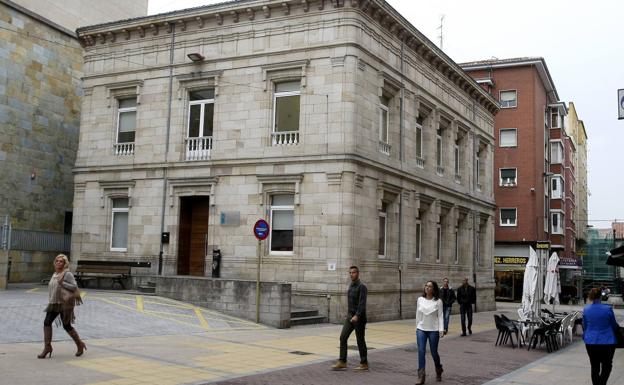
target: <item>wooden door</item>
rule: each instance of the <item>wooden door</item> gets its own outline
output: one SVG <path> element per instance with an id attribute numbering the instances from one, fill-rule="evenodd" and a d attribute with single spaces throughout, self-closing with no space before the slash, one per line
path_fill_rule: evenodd
<path id="1" fill-rule="evenodd" d="M 178 275 L 182 275 L 205 276 L 205 261 L 207 250 L 208 218 L 209 212 L 209 197 L 197 196 L 195 197 L 187 197 L 181 198 L 180 211 L 179 236 L 178 255 Z"/>

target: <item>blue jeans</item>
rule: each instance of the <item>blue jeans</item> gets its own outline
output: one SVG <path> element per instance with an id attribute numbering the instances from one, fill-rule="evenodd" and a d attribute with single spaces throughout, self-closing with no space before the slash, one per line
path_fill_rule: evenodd
<path id="1" fill-rule="evenodd" d="M 439 331 L 424 331 L 417 328 L 416 335 L 417 342 L 418 348 L 418 369 L 425 369 L 426 342 L 428 338 L 429 341 L 429 345 L 432 356 L 436 367 L 441 367 L 440 357 L 437 350 L 439 341 Z"/>
<path id="2" fill-rule="evenodd" d="M 444 331 L 447 332 L 448 332 L 448 327 L 450 319 L 451 311 L 451 306 L 449 306 L 443 308 L 444 326 Z"/>

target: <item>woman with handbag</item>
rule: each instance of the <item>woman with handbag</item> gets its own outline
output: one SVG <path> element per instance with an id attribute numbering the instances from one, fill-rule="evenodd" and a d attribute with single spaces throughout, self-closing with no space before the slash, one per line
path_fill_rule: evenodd
<path id="1" fill-rule="evenodd" d="M 589 293 L 588 298 L 591 303 L 584 307 L 583 316 L 583 339 L 585 343 L 591 366 L 591 377 L 593 385 L 601 385 L 606 384 L 612 369 L 612 362 L 614 355 L 617 341 L 616 334 L 619 333 L 619 326 L 615 318 L 613 310 L 610 306 L 601 304 L 601 290 L 597 288 L 592 288 Z"/>
<path id="2" fill-rule="evenodd" d="M 44 351 L 36 357 L 41 359 L 47 356 L 51 357 L 52 351 L 51 340 L 52 342 L 52 323 L 57 319 L 57 324 L 62 323 L 63 327 L 72 338 L 77 346 L 76 356 L 81 356 L 86 349 L 86 345 L 80 338 L 77 332 L 72 325 L 75 320 L 74 311 L 74 307 L 82 303 L 79 291 L 74 276 L 69 270 L 69 262 L 67 256 L 60 254 L 54 260 L 54 265 L 55 271 L 50 280 L 48 285 L 49 293 L 49 303 L 45 310 L 46 314 L 44 322 Z M 57 318 L 60 315 L 60 323 Z"/>

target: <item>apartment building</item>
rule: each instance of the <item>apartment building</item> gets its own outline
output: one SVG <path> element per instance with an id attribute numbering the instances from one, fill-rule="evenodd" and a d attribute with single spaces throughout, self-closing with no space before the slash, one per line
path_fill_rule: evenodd
<path id="1" fill-rule="evenodd" d="M 464 276 L 477 282 L 480 309 L 494 309 L 493 284 L 494 207 L 492 177 L 496 100 L 384 1 L 262 1 L 232 2 L 82 28 L 77 31 L 85 47 L 85 90 L 75 182 L 73 253 L 76 259 L 150 261 L 152 269 L 135 269 L 132 274 L 210 276 L 213 249 L 222 254 L 221 278 L 255 280 L 257 243 L 251 228 L 260 217 L 269 221 L 272 231 L 261 247 L 261 280 L 292 282 L 294 306 L 314 307 L 338 321 L 345 313 L 349 266 L 358 265 L 369 289 L 368 316 L 372 321 L 412 316 L 426 280 L 448 276 L 456 286 Z"/>
<path id="2" fill-rule="evenodd" d="M 529 256 L 529 247 L 542 247 L 538 252 L 544 264 L 549 252 L 556 251 L 563 261 L 560 267 L 580 271 L 575 255 L 576 233 L 576 142 L 567 134 L 566 126 L 568 111 L 567 105 L 560 100 L 544 58 L 495 59 L 461 64 L 462 68 L 501 103 L 501 110 L 495 117 L 495 133 L 496 143 L 494 159 L 494 192 L 497 208 L 495 231 L 495 260 L 496 298 L 518 301 L 521 297 L 524 268 Z M 571 279 L 575 274 L 562 273 L 562 277 Z"/>
<path id="3" fill-rule="evenodd" d="M 587 243 L 588 207 L 587 156 L 587 142 L 588 138 L 585 126 L 584 121 L 580 119 L 577 113 L 576 108 L 573 102 L 568 102 L 568 122 L 566 129 L 576 148 L 574 162 L 576 180 L 574 196 L 576 200 L 575 207 L 575 225 L 577 233 L 577 239 L 582 240 L 581 244 Z"/>

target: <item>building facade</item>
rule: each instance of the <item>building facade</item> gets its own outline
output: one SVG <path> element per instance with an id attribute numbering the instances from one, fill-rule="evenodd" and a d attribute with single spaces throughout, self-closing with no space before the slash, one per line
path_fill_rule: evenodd
<path id="1" fill-rule="evenodd" d="M 384 1 L 240 1 L 78 29 L 85 48 L 85 95 L 75 183 L 75 209 L 72 253 L 80 259 L 150 261 L 153 268 L 134 271 L 139 274 L 211 276 L 212 250 L 218 249 L 222 255 L 221 278 L 255 279 L 258 245 L 251 228 L 260 217 L 271 224 L 271 235 L 261 246 L 261 280 L 293 282 L 293 305 L 315 307 L 335 321 L 345 315 L 349 265 L 358 265 L 369 290 L 368 319 L 378 320 L 412 316 L 426 279 L 449 277 L 457 286 L 463 276 L 477 281 L 480 309 L 493 309 L 492 255 L 494 206 L 491 179 L 496 101 Z"/>
<path id="2" fill-rule="evenodd" d="M 52 260 L 56 252 L 69 252 L 69 238 L 72 226 L 73 186 L 73 171 L 78 143 L 82 90 L 81 79 L 82 75 L 83 49 L 72 29 L 72 24 L 65 25 L 63 19 L 54 17 L 61 14 L 60 7 L 69 15 L 75 10 L 70 6 L 80 2 L 18 1 L 0 0 L 0 133 L 2 137 L 0 146 L 0 288 L 4 288 L 7 282 L 33 282 L 48 276 L 53 269 Z M 94 8 L 113 8 L 103 3 Z M 120 6 L 115 10 L 123 13 L 127 7 Z M 94 11 L 89 17 L 100 17 Z"/>
<path id="3" fill-rule="evenodd" d="M 147 15 L 148 0 L 134 0 L 130 1 L 118 0 L 96 1 L 72 0 L 57 1 L 53 0 L 4 0 L 19 6 L 69 30 L 73 32 L 79 27 L 94 24 L 143 16 Z"/>
<path id="4" fill-rule="evenodd" d="M 572 139 L 576 149 L 575 154 L 575 171 L 576 179 L 574 196 L 576 200 L 575 207 L 575 218 L 578 243 L 577 253 L 587 241 L 588 209 L 588 193 L 587 170 L 587 142 L 588 138 L 584 122 L 579 117 L 573 102 L 568 102 L 568 121 L 567 130 L 568 134 Z"/>
<path id="5" fill-rule="evenodd" d="M 497 208 L 495 231 L 495 255 L 496 298 L 514 300 L 521 300 L 524 268 L 529 256 L 529 247 L 536 248 L 537 243 L 550 246 L 538 252 L 544 265 L 549 252 L 556 251 L 560 258 L 575 258 L 574 247 L 576 239 L 575 212 L 575 144 L 565 132 L 567 106 L 559 100 L 556 88 L 543 58 L 515 58 L 517 59 L 490 60 L 461 64 L 462 68 L 501 103 L 501 110 L 495 117 L 495 133 L 496 143 L 494 159 L 494 192 Z M 575 263 L 572 269 L 577 270 L 579 265 Z"/>

